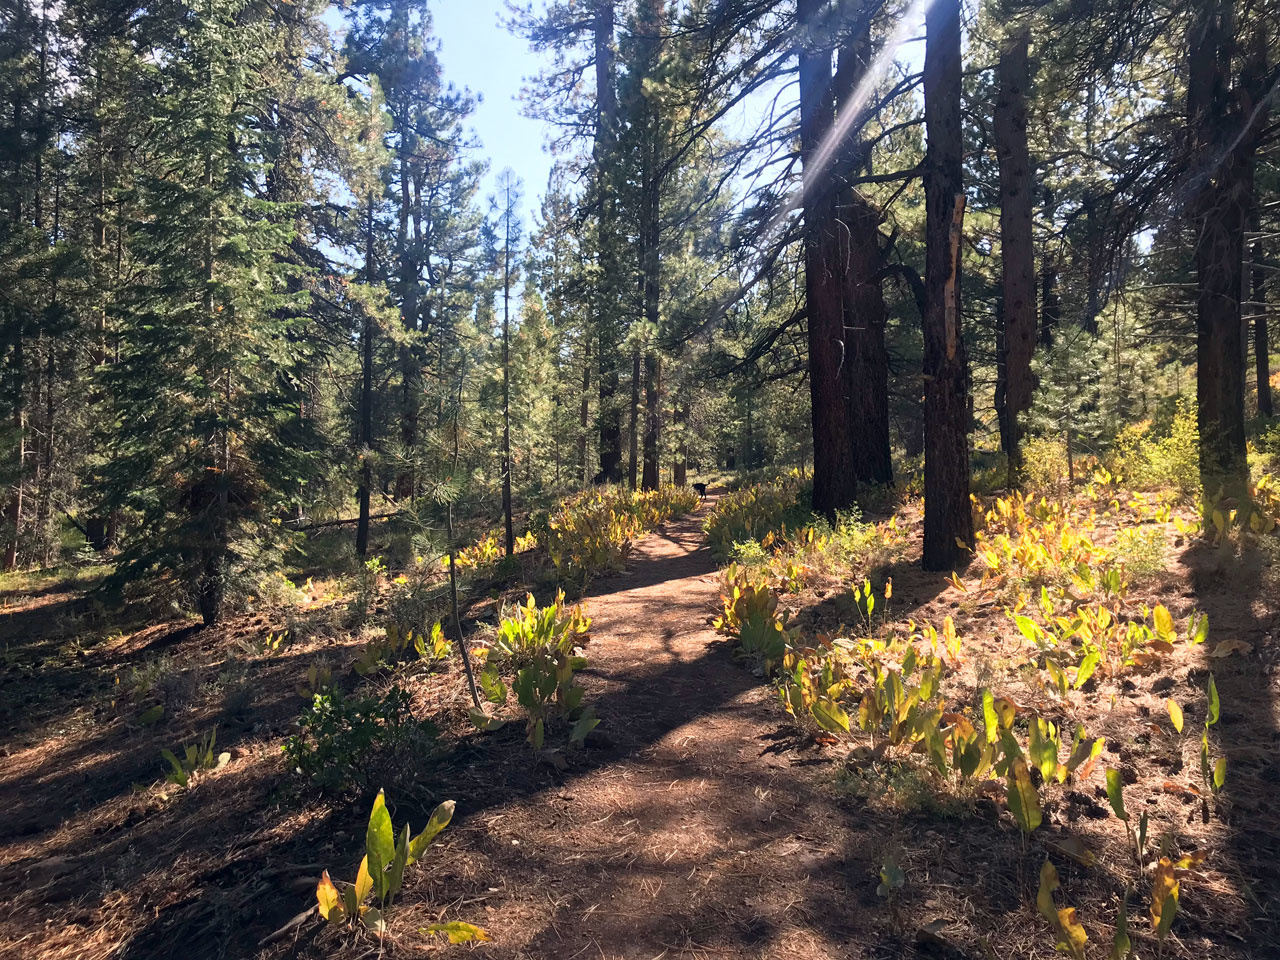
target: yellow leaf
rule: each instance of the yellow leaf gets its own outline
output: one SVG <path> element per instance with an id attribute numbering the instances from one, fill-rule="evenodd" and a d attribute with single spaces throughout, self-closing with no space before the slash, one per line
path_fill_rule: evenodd
<path id="1" fill-rule="evenodd" d="M 1182 708 L 1176 701 L 1171 698 L 1167 700 L 1167 706 L 1171 721 L 1175 729 L 1178 733 L 1182 733 L 1184 721 Z"/>
<path id="2" fill-rule="evenodd" d="M 319 907 L 319 911 L 322 917 L 335 923 L 341 923 L 345 916 L 345 912 L 341 904 L 341 897 L 326 869 L 322 874 L 316 890 L 316 895 Z"/>
<path id="3" fill-rule="evenodd" d="M 1061 933 L 1069 951 L 1077 955 L 1082 955 L 1083 948 L 1088 939 L 1086 931 L 1076 918 L 1076 910 L 1073 906 L 1057 910 L 1057 912 Z"/>
<path id="4" fill-rule="evenodd" d="M 1161 857 L 1154 873 L 1151 905 L 1150 910 L 1153 926 L 1159 928 L 1161 924 L 1163 906 L 1170 897 L 1176 905 L 1179 895 L 1179 883 L 1175 875 L 1174 865 L 1168 857 Z"/>
<path id="5" fill-rule="evenodd" d="M 368 867 L 368 858 L 367 856 L 362 859 L 359 869 L 355 885 L 355 894 L 357 903 L 361 903 L 367 898 L 373 887 L 373 880 Z"/>

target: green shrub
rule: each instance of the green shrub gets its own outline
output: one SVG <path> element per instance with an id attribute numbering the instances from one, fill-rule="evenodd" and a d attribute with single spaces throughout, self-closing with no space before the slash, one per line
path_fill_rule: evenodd
<path id="1" fill-rule="evenodd" d="M 760 568 L 766 566 L 770 560 L 770 555 L 756 539 L 748 539 L 733 543 L 728 553 L 729 559 L 740 566 L 748 568 Z"/>
<path id="2" fill-rule="evenodd" d="M 1122 529 L 1117 535 L 1114 548 L 1115 561 L 1123 565 L 1130 578 L 1138 580 L 1149 579 L 1165 570 L 1168 536 L 1164 526 L 1140 526 Z"/>
<path id="3" fill-rule="evenodd" d="M 564 500 L 543 522 L 541 518 L 532 526 L 539 542 L 544 543 L 558 571 L 585 579 L 598 573 L 621 569 L 635 539 L 677 515 L 693 511 L 700 500 L 691 488 L 666 485 L 654 491 L 629 491 L 617 486 L 583 491 Z"/>
<path id="4" fill-rule="evenodd" d="M 286 740 L 283 751 L 291 768 L 327 791 L 338 793 L 365 793 L 384 780 L 413 775 L 414 763 L 435 744 L 436 727 L 428 721 L 418 721 L 413 715 L 409 694 L 399 687 L 393 686 L 381 695 L 345 696 L 337 688 L 316 693 L 300 715 L 298 722 L 299 732 Z"/>
<path id="5" fill-rule="evenodd" d="M 1200 493 L 1198 454 L 1199 439 L 1194 408 L 1186 398 L 1179 400 L 1168 434 L 1154 432 L 1150 421 L 1143 421 L 1126 428 L 1117 439 L 1111 458 L 1116 472 L 1135 488 L 1172 490 L 1182 499 L 1197 498 Z"/>
<path id="6" fill-rule="evenodd" d="M 778 534 L 786 526 L 797 528 L 810 522 L 809 512 L 801 499 L 802 490 L 798 480 L 792 478 L 759 484 L 721 496 L 703 526 L 712 549 L 722 558 L 729 556 L 734 545 L 749 540 L 763 541 L 770 533 Z"/>
<path id="7" fill-rule="evenodd" d="M 1069 472 L 1067 453 L 1065 441 L 1056 437 L 1034 437 L 1027 440 L 1022 447 L 1024 481 L 1028 490 L 1047 496 L 1061 497 L 1067 491 Z"/>

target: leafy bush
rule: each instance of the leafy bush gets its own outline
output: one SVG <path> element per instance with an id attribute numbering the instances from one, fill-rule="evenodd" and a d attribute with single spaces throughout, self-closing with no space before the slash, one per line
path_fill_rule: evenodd
<path id="1" fill-rule="evenodd" d="M 1148 579 L 1164 571 L 1166 564 L 1166 553 L 1168 546 L 1168 535 L 1163 526 L 1141 526 L 1122 529 L 1117 535 L 1114 547 L 1115 560 L 1124 566 L 1127 573 L 1134 579 Z"/>
<path id="2" fill-rule="evenodd" d="M 577 651 L 591 625 L 583 606 L 566 607 L 564 593 L 560 591 L 551 605 L 539 609 L 532 595 L 528 595 L 526 603 L 504 612 L 493 645 L 485 651 L 484 666 L 478 678 L 489 702 L 500 705 L 508 700 L 508 686 L 501 678 L 503 671 L 516 673 L 510 688 L 515 692 L 518 706 L 525 712 L 528 740 L 535 750 L 541 750 L 550 724 L 562 719 L 572 722 L 569 741 L 580 743 L 598 723 L 591 708 L 582 706 L 585 690 L 576 681 L 576 675 L 588 662 Z M 492 729 L 492 720 L 481 712 L 472 710 L 472 719 L 481 728 Z"/>
<path id="3" fill-rule="evenodd" d="M 616 487 L 587 490 L 565 499 L 546 519 L 544 529 L 538 532 L 538 539 L 544 543 L 557 570 L 584 579 L 601 572 L 621 570 L 629 553 L 634 539 L 678 514 L 688 512 L 698 507 L 699 499 L 690 488 L 663 486 L 657 490 L 632 492 Z"/>
<path id="4" fill-rule="evenodd" d="M 437 806 L 421 833 L 413 837 L 407 822 L 397 837 L 386 805 L 384 792 L 380 789 L 375 800 L 366 832 L 366 853 L 358 869 L 356 881 L 339 891 L 325 870 L 316 888 L 316 897 L 320 915 L 334 926 L 353 926 L 358 923 L 381 936 L 386 932 L 386 915 L 402 885 L 405 870 L 419 860 L 433 840 L 451 821 L 455 806 L 454 801 L 446 801 Z M 425 932 L 442 934 L 452 943 L 489 940 L 483 929 L 459 921 L 429 925 Z M 371 895 L 377 906 L 365 904 Z"/>
<path id="5" fill-rule="evenodd" d="M 712 549 L 721 557 L 728 557 L 734 545 L 749 540 L 763 541 L 769 534 L 781 531 L 789 524 L 793 527 L 803 526 L 809 519 L 808 511 L 800 502 L 801 489 L 798 480 L 787 478 L 758 484 L 721 496 L 704 524 L 704 529 Z"/>
<path id="6" fill-rule="evenodd" d="M 1050 437 L 1034 437 L 1028 439 L 1022 447 L 1024 481 L 1027 489 L 1045 495 L 1059 497 L 1067 492 L 1069 475 L 1066 444 L 1062 439 Z"/>
<path id="7" fill-rule="evenodd" d="M 409 693 L 393 685 L 382 695 L 347 696 L 335 688 L 315 694 L 300 716 L 298 722 L 299 732 L 286 740 L 283 751 L 291 768 L 326 790 L 337 793 L 365 792 L 388 776 L 409 776 L 421 755 L 433 745 L 437 729 L 428 721 L 419 721 L 413 716 Z"/>
<path id="8" fill-rule="evenodd" d="M 724 589 L 722 595 L 722 613 L 713 623 L 713 628 L 738 643 L 737 655 L 755 662 L 766 675 L 772 672 L 775 666 L 781 662 L 786 649 L 787 636 L 785 619 L 777 613 L 777 598 L 766 579 L 753 579 L 748 572 L 731 565 L 724 573 Z"/>
<path id="9" fill-rule="evenodd" d="M 1194 408 L 1189 401 L 1180 398 L 1168 434 L 1158 434 L 1148 420 L 1127 428 L 1117 439 L 1112 456 L 1115 470 L 1132 485 L 1139 488 L 1172 490 L 1182 498 L 1197 498 L 1200 493 L 1198 454 L 1199 439 Z"/>

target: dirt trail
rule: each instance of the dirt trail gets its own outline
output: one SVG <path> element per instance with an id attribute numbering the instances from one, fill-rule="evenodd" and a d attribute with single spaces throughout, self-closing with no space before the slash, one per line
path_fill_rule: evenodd
<path id="1" fill-rule="evenodd" d="M 552 783 L 470 817 L 452 837 L 444 868 L 480 894 L 484 912 L 466 917 L 487 926 L 495 938 L 486 955 L 507 957 L 867 957 L 848 922 L 877 900 L 869 860 L 880 848 L 854 836 L 828 798 L 788 761 L 769 753 L 782 727 L 768 688 L 737 663 L 707 623 L 719 597 L 716 570 L 696 515 L 675 521 L 639 544 L 626 573 L 595 584 L 588 597 L 593 624 L 587 687 L 613 746 L 590 752 Z M 439 904 L 450 881 L 441 887 L 429 894 Z M 480 908 L 461 905 L 455 917 Z"/>

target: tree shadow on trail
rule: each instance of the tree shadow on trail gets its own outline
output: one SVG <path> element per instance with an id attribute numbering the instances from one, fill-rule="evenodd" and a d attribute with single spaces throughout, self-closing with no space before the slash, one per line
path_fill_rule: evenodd
<path id="1" fill-rule="evenodd" d="M 1244 938 L 1258 950 L 1257 957 L 1274 950 L 1280 931 L 1280 813 L 1274 799 L 1280 788 L 1280 738 L 1276 672 L 1280 657 L 1277 637 L 1276 580 L 1257 549 L 1246 547 L 1240 556 L 1232 557 L 1201 541 L 1184 552 L 1181 558 L 1191 572 L 1195 607 L 1209 616 L 1210 631 L 1205 653 L 1220 698 L 1220 722 L 1210 730 L 1210 755 L 1227 757 L 1227 779 L 1219 801 L 1210 801 L 1215 816 L 1223 818 L 1229 829 L 1227 863 L 1214 865 L 1236 883 L 1239 909 L 1215 909 L 1200 933 L 1218 943 Z M 1219 643 L 1241 640 L 1253 647 L 1248 655 L 1211 656 Z M 1203 701 L 1207 670 L 1191 674 L 1199 687 L 1199 700 Z"/>

